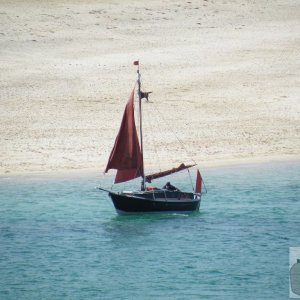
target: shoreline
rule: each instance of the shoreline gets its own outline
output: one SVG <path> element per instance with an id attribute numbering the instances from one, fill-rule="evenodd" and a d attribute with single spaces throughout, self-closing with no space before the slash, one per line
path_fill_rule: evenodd
<path id="1" fill-rule="evenodd" d="M 103 174 L 105 167 L 103 167 L 101 172 L 101 169 L 90 168 L 80 169 L 69 169 L 53 171 L 49 171 L 47 170 L 39 172 L 26 172 L 20 173 L 0 174 L 0 180 L 10 179 L 33 178 L 79 178 L 93 175 L 96 177 L 105 177 L 114 176 L 113 170 L 107 174 Z M 197 164 L 194 168 L 198 167 L 202 173 L 205 169 L 209 170 L 228 168 L 234 168 L 243 166 L 247 166 L 254 167 L 258 165 L 276 164 L 280 164 L 296 162 L 300 162 L 300 156 L 275 156 L 267 158 L 262 157 L 243 159 L 233 159 L 220 161 L 213 163 L 207 163 Z M 153 171 L 154 169 L 149 169 L 149 173 Z"/>
<path id="2" fill-rule="evenodd" d="M 12 2 L 4 1 L 0 2 L 1 52 L 0 77 L 0 175 L 7 176 L 34 174 L 71 174 L 90 170 L 101 174 L 113 146 L 121 121 L 125 105 L 136 78 L 136 69 L 131 63 L 139 58 L 143 91 L 152 91 L 148 102 L 143 105 L 143 143 L 145 167 L 148 172 L 152 169 L 163 170 L 178 166 L 182 162 L 189 164 L 195 161 L 200 167 L 281 160 L 300 157 L 300 137 L 299 66 L 296 62 L 300 62 L 299 40 L 296 28 L 300 27 L 299 11 L 300 4 L 292 0 L 258 1 L 224 1 L 184 2 L 176 0 L 156 1 L 131 1 L 125 6 L 121 0 L 58 1 L 42 2 L 34 0 Z"/>

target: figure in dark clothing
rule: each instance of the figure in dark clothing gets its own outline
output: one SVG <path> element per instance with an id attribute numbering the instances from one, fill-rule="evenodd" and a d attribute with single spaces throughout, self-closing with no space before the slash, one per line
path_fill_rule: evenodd
<path id="1" fill-rule="evenodd" d="M 167 182 L 163 187 L 163 189 L 165 189 L 169 191 L 174 191 L 178 189 L 174 186 L 169 183 L 171 182 Z"/>

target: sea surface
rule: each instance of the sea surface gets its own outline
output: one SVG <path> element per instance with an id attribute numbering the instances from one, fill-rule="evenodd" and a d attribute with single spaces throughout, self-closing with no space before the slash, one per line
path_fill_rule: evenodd
<path id="1" fill-rule="evenodd" d="M 74 177 L 0 177 L 0 299 L 190 299 L 289 299 L 289 247 L 300 247 L 300 161 L 205 169 L 201 169 L 208 192 L 202 199 L 200 212 L 191 215 L 179 214 L 147 214 L 118 216 L 107 194 L 94 189 L 97 185 L 107 186 L 113 178 L 90 174 Z"/>

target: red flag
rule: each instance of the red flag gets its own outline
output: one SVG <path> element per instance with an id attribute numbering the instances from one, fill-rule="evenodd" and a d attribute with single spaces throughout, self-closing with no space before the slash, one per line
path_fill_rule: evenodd
<path id="1" fill-rule="evenodd" d="M 134 60 L 133 65 L 139 65 L 139 61 L 137 61 L 139 60 L 135 61 Z"/>
<path id="2" fill-rule="evenodd" d="M 197 173 L 196 184 L 195 193 L 201 193 L 202 189 L 202 178 L 200 174 L 199 170 L 198 168 Z"/>

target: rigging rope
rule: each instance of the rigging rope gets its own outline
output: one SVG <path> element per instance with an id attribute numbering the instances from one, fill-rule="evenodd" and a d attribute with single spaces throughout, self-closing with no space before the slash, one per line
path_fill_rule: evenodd
<path id="1" fill-rule="evenodd" d="M 172 128 L 173 127 L 169 125 L 163 116 L 160 112 L 158 108 L 157 108 L 155 104 L 154 103 L 154 107 L 156 111 L 160 116 L 161 120 L 169 127 L 167 128 L 171 128 L 171 130 L 170 130 L 177 140 L 183 149 L 194 164 L 198 164 L 196 162 L 191 155 L 188 150 L 185 146 L 184 144 L 179 138 L 175 132 Z"/>
<path id="2" fill-rule="evenodd" d="M 154 142 L 152 138 L 149 139 L 149 140 L 152 144 L 152 148 L 153 148 L 155 153 L 156 159 L 158 165 L 158 169 L 161 170 L 161 162 L 157 151 L 157 147 L 156 147 Z M 150 125 L 151 130 L 156 127 L 159 129 L 156 131 L 160 132 L 159 124 L 158 120 L 154 120 L 150 117 L 145 119 L 147 120 L 146 121 L 150 122 L 149 123 L 149 127 Z M 147 106 L 149 104 L 148 102 Z M 151 103 L 152 105 L 152 102 Z"/>
<path id="3" fill-rule="evenodd" d="M 155 104 L 154 102 L 153 104 L 155 109 L 157 113 L 160 117 L 160 121 L 161 120 L 169 127 L 167 128 L 171 128 L 171 131 L 172 133 L 178 141 L 183 149 L 184 149 L 187 154 L 187 155 L 196 166 L 197 164 L 197 163 L 191 155 L 187 148 L 185 146 L 183 142 L 179 138 L 176 134 L 174 130 L 172 130 L 172 126 L 169 125 Z M 187 168 L 191 184 L 191 185 L 195 190 L 193 183 L 192 177 L 191 176 L 189 168 L 188 170 Z M 204 181 L 202 177 L 201 175 L 201 177 L 202 183 L 205 190 L 205 194 L 207 193 L 207 189 Z"/>
<path id="4" fill-rule="evenodd" d="M 197 163 L 188 150 L 182 140 L 181 140 L 173 129 L 173 128 L 166 120 L 154 102 L 149 102 L 152 104 L 156 113 L 157 114 L 154 114 L 156 120 L 152 120 L 152 117 L 146 119 L 149 121 L 150 127 L 151 129 L 155 127 L 159 129 L 155 132 L 163 132 L 161 125 L 160 127 L 161 121 L 163 121 L 168 128 L 169 130 L 174 136 L 181 146 L 181 147 L 186 153 L 188 157 L 193 163 L 193 164 L 197 165 Z M 158 165 L 159 170 L 161 170 L 161 164 L 157 150 L 157 149 L 154 144 L 153 139 L 149 139 L 152 143 Z M 196 189 L 195 188 L 190 171 L 191 170 L 187 169 L 189 176 L 190 182 L 193 189 L 194 190 Z M 205 193 L 207 193 L 207 189 L 203 179 L 201 175 L 201 177 L 202 182 L 205 190 Z M 143 82 L 141 78 L 141 86 Z M 159 118 L 156 117 L 159 116 Z M 145 116 L 144 119 L 145 121 Z"/>

